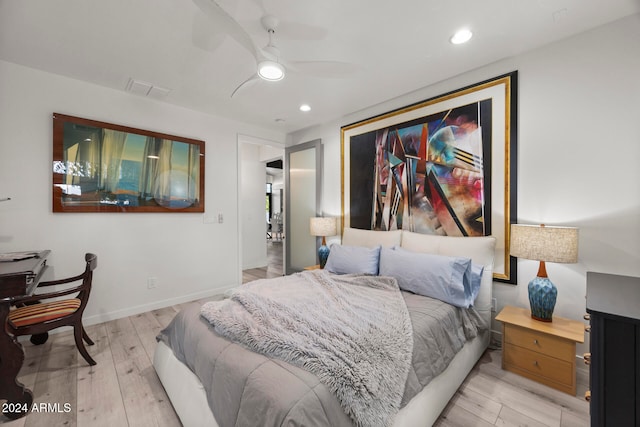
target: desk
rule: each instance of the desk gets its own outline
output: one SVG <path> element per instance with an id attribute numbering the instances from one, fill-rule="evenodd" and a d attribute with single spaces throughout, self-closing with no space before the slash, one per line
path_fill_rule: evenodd
<path id="1" fill-rule="evenodd" d="M 36 256 L 18 261 L 6 261 L 0 262 L 0 392 L 0 399 L 6 399 L 13 412 L 4 413 L 4 415 L 12 419 L 20 418 L 29 412 L 33 399 L 33 393 L 16 379 L 24 361 L 24 354 L 22 346 L 15 337 L 7 333 L 5 326 L 11 305 L 19 301 L 21 297 L 29 296 L 33 294 L 39 282 L 47 267 L 46 260 L 50 252 L 49 250 L 35 252 Z"/>

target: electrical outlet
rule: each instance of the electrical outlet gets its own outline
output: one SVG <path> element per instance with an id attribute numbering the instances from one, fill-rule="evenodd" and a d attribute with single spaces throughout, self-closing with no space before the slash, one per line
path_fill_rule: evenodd
<path id="1" fill-rule="evenodd" d="M 147 288 L 149 289 L 153 289 L 157 287 L 157 278 L 155 277 L 148 277 L 147 280 Z"/>
<path id="2" fill-rule="evenodd" d="M 493 312 L 497 312 L 497 298 L 492 298 L 491 303 L 491 311 Z"/>

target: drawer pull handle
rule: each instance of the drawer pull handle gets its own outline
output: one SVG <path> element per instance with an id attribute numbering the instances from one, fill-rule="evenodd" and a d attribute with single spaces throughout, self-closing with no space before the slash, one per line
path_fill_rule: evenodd
<path id="1" fill-rule="evenodd" d="M 585 392 L 585 396 L 584 396 L 586 401 L 589 402 L 590 402 L 591 396 L 590 390 L 588 390 Z"/>
<path id="2" fill-rule="evenodd" d="M 538 345 L 538 341 L 539 340 L 535 339 L 533 341 L 534 344 Z"/>
<path id="3" fill-rule="evenodd" d="M 591 359 L 591 353 L 585 353 L 583 354 L 584 362 L 586 365 L 590 365 Z"/>
<path id="4" fill-rule="evenodd" d="M 590 333 L 591 331 L 591 326 L 585 326 L 585 332 Z"/>
<path id="5" fill-rule="evenodd" d="M 533 366 L 538 366 L 538 362 L 536 361 L 534 361 L 533 364 Z"/>
<path id="6" fill-rule="evenodd" d="M 589 321 L 590 319 L 590 314 L 586 314 L 583 316 L 584 320 Z"/>

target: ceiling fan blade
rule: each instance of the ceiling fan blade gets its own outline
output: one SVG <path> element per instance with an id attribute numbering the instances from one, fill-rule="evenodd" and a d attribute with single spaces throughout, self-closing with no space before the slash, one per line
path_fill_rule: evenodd
<path id="1" fill-rule="evenodd" d="M 361 68 L 358 65 L 351 63 L 336 61 L 295 61 L 286 64 L 291 70 L 308 75 L 322 78 L 335 79 L 348 77 L 356 72 Z"/>
<path id="2" fill-rule="evenodd" d="M 249 35 L 239 23 L 230 15 L 214 0 L 193 0 L 194 2 L 206 16 L 210 18 L 212 24 L 218 27 L 244 47 L 256 58 L 258 58 L 258 54 L 257 49 L 253 41 Z"/>
<path id="3" fill-rule="evenodd" d="M 235 88 L 231 95 L 232 99 L 236 93 L 242 89 L 246 89 L 246 88 L 251 86 L 261 79 L 260 78 L 257 73 L 251 76 L 240 84 L 239 86 Z"/>

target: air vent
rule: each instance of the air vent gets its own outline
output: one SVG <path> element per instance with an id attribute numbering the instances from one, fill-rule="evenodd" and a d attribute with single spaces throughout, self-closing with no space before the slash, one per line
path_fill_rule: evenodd
<path id="1" fill-rule="evenodd" d="M 125 90 L 136 95 L 147 96 L 157 99 L 161 99 L 166 97 L 171 91 L 171 89 L 160 87 L 144 81 L 129 79 Z"/>

